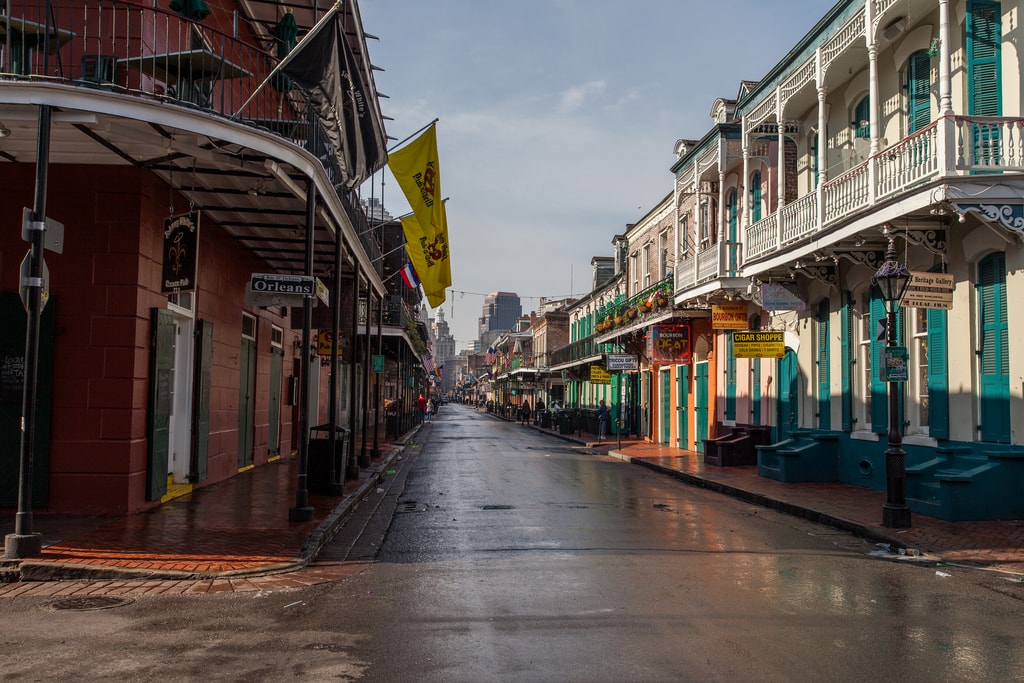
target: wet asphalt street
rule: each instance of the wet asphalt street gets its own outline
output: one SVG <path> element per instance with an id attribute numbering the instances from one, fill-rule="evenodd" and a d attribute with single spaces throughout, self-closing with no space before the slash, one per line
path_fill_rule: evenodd
<path id="1" fill-rule="evenodd" d="M 368 499 L 321 559 L 366 563 L 339 583 L 266 593 L 143 598 L 115 609 L 68 615 L 41 600 L 5 600 L 0 680 L 196 680 L 278 681 L 282 680 L 451 681 L 937 681 L 1024 680 L 1021 592 L 1003 577 L 975 571 L 879 560 L 870 544 L 833 530 L 714 494 L 461 406 L 449 405 L 417 434 L 385 489 Z"/>

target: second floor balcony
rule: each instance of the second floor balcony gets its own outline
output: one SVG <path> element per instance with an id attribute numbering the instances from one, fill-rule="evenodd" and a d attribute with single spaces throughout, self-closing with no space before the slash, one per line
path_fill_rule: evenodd
<path id="1" fill-rule="evenodd" d="M 8 132 L 0 148 L 5 163 L 34 162 L 39 105 L 54 108 L 50 162 L 81 165 L 132 166 L 153 172 L 267 262 L 271 270 L 297 273 L 303 269 L 303 237 L 295 227 L 304 225 L 306 183 L 316 170 L 324 212 L 317 216 L 315 274 L 328 273 L 335 258 L 332 244 L 340 223 L 351 227 L 348 242 L 360 244 L 364 269 L 381 274 L 380 246 L 355 197 L 343 183 L 347 173 L 324 131 L 308 109 L 305 95 L 286 78 L 269 75 L 296 41 L 276 38 L 273 31 L 283 9 L 263 3 L 243 19 L 233 3 L 211 6 L 211 13 L 197 20 L 149 3 L 120 0 L 8 0 L 0 3 L 0 121 Z M 351 42 L 362 40 L 357 18 L 347 14 L 342 19 Z M 314 10 L 299 3 L 292 6 L 304 25 L 312 19 Z"/>
<path id="2" fill-rule="evenodd" d="M 824 234 L 883 204 L 890 203 L 934 186 L 982 174 L 1021 173 L 1024 169 L 1024 154 L 1021 147 L 1024 119 L 1011 117 L 975 117 L 948 115 L 872 156 L 862 163 L 750 226 L 745 230 L 743 274 L 750 274 L 749 264 L 800 243 L 818 239 Z M 930 196 L 924 196 L 919 203 L 932 203 Z"/>

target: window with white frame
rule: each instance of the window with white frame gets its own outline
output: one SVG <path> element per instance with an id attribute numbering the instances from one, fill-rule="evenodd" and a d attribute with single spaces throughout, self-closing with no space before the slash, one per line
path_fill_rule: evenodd
<path id="1" fill-rule="evenodd" d="M 688 212 L 684 212 L 679 216 L 678 229 L 680 249 L 680 257 L 688 255 L 690 245 L 689 222 L 689 216 Z"/>
<path id="2" fill-rule="evenodd" d="M 651 243 L 649 242 L 643 246 L 643 262 L 642 266 L 643 274 L 643 287 L 645 288 L 651 285 Z"/>
<path id="3" fill-rule="evenodd" d="M 710 204 L 706 199 L 700 203 L 700 233 L 699 240 L 701 248 L 705 246 L 710 242 L 711 236 L 711 209 Z"/>
<path id="4" fill-rule="evenodd" d="M 859 400 L 855 409 L 855 417 L 856 421 L 855 430 L 871 431 L 872 399 L 872 337 L 874 330 L 874 325 L 871 319 L 869 294 L 866 290 L 859 299 L 864 302 L 856 325 L 858 346 L 857 351 L 857 395 Z"/>
<path id="5" fill-rule="evenodd" d="M 659 250 L 660 260 L 658 278 L 662 279 L 666 277 L 672 268 L 671 261 L 671 251 L 669 234 L 668 229 L 659 234 Z"/>
<path id="6" fill-rule="evenodd" d="M 182 292 L 172 292 L 168 294 L 168 300 L 169 308 L 187 317 L 192 317 L 194 314 L 194 306 L 195 298 L 193 292 L 187 291 Z"/>
<path id="7" fill-rule="evenodd" d="M 639 293 L 640 271 L 640 262 L 638 253 L 634 252 L 630 258 L 630 268 L 632 275 L 632 293 Z"/>

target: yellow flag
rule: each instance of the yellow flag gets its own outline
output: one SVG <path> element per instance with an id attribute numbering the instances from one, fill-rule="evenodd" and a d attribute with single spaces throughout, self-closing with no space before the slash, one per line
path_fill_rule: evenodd
<path id="1" fill-rule="evenodd" d="M 432 240 L 435 234 L 442 226 L 444 221 L 436 138 L 436 127 L 432 124 L 421 136 L 403 148 L 389 154 L 388 164 L 395 178 L 402 190 L 424 234 Z"/>
<path id="2" fill-rule="evenodd" d="M 427 236 L 414 214 L 401 219 L 403 229 L 407 242 L 406 248 L 431 307 L 436 308 L 445 301 L 445 289 L 451 285 L 450 256 L 445 214 L 443 202 L 439 202 L 441 209 L 441 221 L 440 226 L 432 237 Z"/>

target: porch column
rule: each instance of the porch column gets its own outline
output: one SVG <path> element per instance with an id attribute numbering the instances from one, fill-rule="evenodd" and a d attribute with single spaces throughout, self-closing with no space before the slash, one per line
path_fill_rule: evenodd
<path id="1" fill-rule="evenodd" d="M 939 0 L 939 120 L 937 124 L 937 132 L 940 143 L 937 151 L 939 156 L 938 160 L 940 172 L 944 175 L 954 174 L 957 156 L 956 149 L 956 130 L 954 114 L 952 106 L 951 68 L 949 12 L 948 0 Z"/>
<path id="2" fill-rule="evenodd" d="M 879 124 L 879 102 L 878 69 L 877 61 L 878 50 L 872 36 L 869 36 L 868 52 L 869 58 L 869 112 L 870 146 L 868 169 L 868 182 L 869 202 L 873 204 L 876 196 L 877 172 L 877 162 L 874 157 L 880 151 Z"/>
<path id="3" fill-rule="evenodd" d="M 825 213 L 824 186 L 828 178 L 828 168 L 826 119 L 828 110 L 826 101 L 827 90 L 819 79 L 819 86 L 817 90 L 818 102 L 817 158 L 817 174 L 815 191 L 817 195 L 817 206 L 816 217 L 819 231 L 824 224 Z"/>
<path id="4" fill-rule="evenodd" d="M 729 237 L 727 233 L 725 192 L 724 181 L 725 175 L 723 167 L 723 163 L 720 159 L 719 165 L 718 182 L 719 187 L 718 198 L 718 217 L 717 242 L 727 241 Z"/>
<path id="5" fill-rule="evenodd" d="M 740 189 L 743 194 L 740 198 L 741 204 L 743 208 L 740 221 L 742 237 L 741 242 L 745 244 L 746 230 L 750 225 L 750 218 L 752 211 L 750 203 L 752 189 L 747 185 L 750 181 L 750 172 L 749 141 L 745 131 L 742 138 L 743 171 L 743 176 Z"/>

